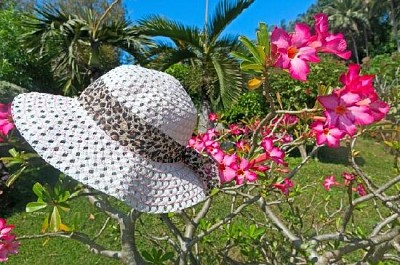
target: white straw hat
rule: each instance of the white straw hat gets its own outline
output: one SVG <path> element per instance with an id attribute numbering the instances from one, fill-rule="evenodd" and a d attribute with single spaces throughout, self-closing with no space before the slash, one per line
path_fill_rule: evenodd
<path id="1" fill-rule="evenodd" d="M 177 80 L 168 74 L 136 66 L 126 65 L 115 68 L 101 77 L 84 90 L 78 99 L 34 92 L 18 95 L 12 103 L 12 115 L 17 128 L 25 139 L 46 162 L 75 179 L 89 186 L 121 200 L 139 211 L 157 213 L 172 212 L 192 206 L 203 200 L 211 187 L 218 184 L 218 175 L 215 163 L 210 158 L 205 157 L 186 147 L 196 124 L 196 110 L 190 98 Z"/>

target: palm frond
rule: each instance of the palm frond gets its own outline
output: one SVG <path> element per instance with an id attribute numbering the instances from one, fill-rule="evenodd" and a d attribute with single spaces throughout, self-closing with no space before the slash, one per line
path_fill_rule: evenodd
<path id="1" fill-rule="evenodd" d="M 210 21 L 211 22 L 208 26 L 207 32 L 209 35 L 209 43 L 214 43 L 218 38 L 224 29 L 235 19 L 247 8 L 256 0 L 237 0 L 233 1 L 225 0 L 221 0 L 218 4 L 215 12 L 212 17 Z"/>
<path id="2" fill-rule="evenodd" d="M 232 107 L 237 101 L 242 92 L 242 76 L 240 72 L 239 67 L 234 59 L 223 56 L 217 55 L 215 54 L 211 59 L 216 73 L 218 77 L 218 87 L 219 91 L 214 91 L 214 94 L 220 95 L 219 103 L 217 107 L 220 109 L 224 109 Z"/>
<path id="3" fill-rule="evenodd" d="M 202 47 L 201 36 L 199 27 L 193 26 L 187 26 L 175 21 L 173 21 L 157 15 L 153 15 L 148 17 L 144 19 L 139 20 L 139 25 L 142 29 L 143 34 L 156 37 L 157 36 L 167 37 L 174 41 L 177 46 L 184 46 L 188 44 L 196 47 L 200 50 Z"/>

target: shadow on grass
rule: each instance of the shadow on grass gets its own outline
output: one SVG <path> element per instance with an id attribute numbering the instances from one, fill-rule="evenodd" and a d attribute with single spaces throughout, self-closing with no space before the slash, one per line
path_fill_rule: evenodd
<path id="1" fill-rule="evenodd" d="M 346 147 L 330 148 L 324 146 L 319 149 L 318 154 L 318 160 L 322 163 L 331 163 L 336 164 L 349 165 L 348 156 L 348 150 Z M 355 158 L 356 163 L 360 166 L 366 165 L 365 164 L 365 160 L 364 158 L 359 156 Z"/>
<path id="2" fill-rule="evenodd" d="M 27 174 L 22 174 L 10 188 L 6 188 L 3 193 L 0 197 L 0 217 L 5 218 L 12 215 L 17 212 L 25 212 L 25 207 L 28 202 L 36 201 L 37 199 L 36 195 L 33 193 L 32 188 L 36 182 L 40 182 L 41 184 L 46 183 L 53 185 L 58 179 L 60 172 L 52 167 L 48 166 L 38 171 L 32 171 Z"/>
<path id="3" fill-rule="evenodd" d="M 317 155 L 318 161 L 322 163 L 333 164 L 349 165 L 347 154 L 347 148 L 342 146 L 337 148 L 328 148 L 330 147 L 323 146 L 318 150 Z M 365 165 L 366 160 L 362 157 L 360 156 L 355 158 L 357 165 L 361 166 Z M 294 150 L 290 152 L 290 156 L 293 157 L 300 157 L 300 153 L 298 149 L 294 149 Z M 308 155 L 312 150 L 312 146 L 307 146 L 306 150 Z"/>

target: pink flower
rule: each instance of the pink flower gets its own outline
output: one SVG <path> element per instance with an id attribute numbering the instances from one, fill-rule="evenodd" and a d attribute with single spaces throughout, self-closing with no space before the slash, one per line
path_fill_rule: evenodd
<path id="1" fill-rule="evenodd" d="M 189 142 L 188 146 L 191 147 L 200 153 L 204 152 L 204 151 L 211 155 L 215 155 L 218 151 L 220 147 L 219 143 L 213 139 L 217 134 L 217 132 L 213 129 L 209 129 L 206 133 L 197 135 L 198 136 L 192 137 L 189 141 Z"/>
<path id="2" fill-rule="evenodd" d="M 11 240 L 1 241 L 0 244 L 0 262 L 4 262 L 8 260 L 8 255 L 11 254 L 16 254 L 18 253 L 18 249 L 20 244 L 16 241 L 15 240 L 15 236 L 13 236 L 9 239 Z"/>
<path id="3" fill-rule="evenodd" d="M 236 162 L 238 158 L 236 154 L 230 155 L 225 154 L 224 152 L 220 150 L 214 157 L 214 158 L 218 163 L 218 169 L 221 182 L 222 183 L 224 183 L 232 181 L 236 176 Z"/>
<path id="4" fill-rule="evenodd" d="M 339 184 L 336 181 L 334 176 L 332 175 L 330 176 L 328 176 L 324 179 L 323 184 L 324 187 L 328 192 L 331 188 L 331 186 Z"/>
<path id="5" fill-rule="evenodd" d="M 248 152 L 250 149 L 250 143 L 249 145 L 248 141 L 242 140 L 240 140 L 236 142 L 235 145 L 237 149 L 238 150 L 244 152 Z"/>
<path id="6" fill-rule="evenodd" d="M 346 186 L 347 186 L 353 182 L 355 180 L 356 176 L 353 174 L 345 172 L 343 172 L 342 175 L 343 179 L 344 177 L 344 182 Z"/>
<path id="7" fill-rule="evenodd" d="M 286 133 L 281 139 L 281 142 L 284 143 L 289 143 L 293 141 L 293 137 L 290 135 Z"/>
<path id="8" fill-rule="evenodd" d="M 316 140 L 318 145 L 327 144 L 327 146 L 332 147 L 338 147 L 340 144 L 340 140 L 344 137 L 345 133 L 345 132 L 337 128 L 330 128 L 328 127 L 323 123 L 319 121 L 315 121 L 317 122 L 313 122 L 310 126 L 312 130 L 315 134 L 316 136 Z"/>
<path id="9" fill-rule="evenodd" d="M 361 69 L 360 65 L 356 64 L 350 64 L 348 67 L 348 72 L 341 75 L 340 78 L 341 83 L 345 86 L 348 91 L 358 94 L 362 98 L 369 98 L 372 100 L 376 100 L 378 97 L 373 86 L 373 82 L 374 76 L 372 75 L 366 75 L 360 76 L 359 74 Z"/>
<path id="10" fill-rule="evenodd" d="M 362 183 L 358 183 L 357 187 L 357 191 L 360 196 L 364 196 L 368 194 L 367 193 L 365 189 L 365 188 Z"/>
<path id="11" fill-rule="evenodd" d="M 327 121 L 330 127 L 335 127 L 345 131 L 351 136 L 353 136 L 357 129 L 355 125 L 364 125 L 372 123 L 374 121 L 374 117 L 371 114 L 367 106 L 361 106 L 357 104 L 362 100 L 359 95 L 354 93 L 348 92 L 344 90 L 335 90 L 332 94 L 324 96 L 320 96 L 316 99 L 325 107 L 324 113 L 327 118 Z"/>
<path id="12" fill-rule="evenodd" d="M 210 113 L 208 117 L 211 122 L 214 122 L 218 120 L 218 117 L 216 113 Z"/>
<path id="13" fill-rule="evenodd" d="M 322 52 L 331 53 L 336 55 L 341 58 L 345 59 L 349 59 L 351 55 L 351 51 L 346 51 L 347 47 L 347 44 L 344 38 L 343 34 L 337 34 L 335 35 L 329 32 L 328 31 L 328 16 L 325 14 L 318 14 L 314 16 L 315 22 L 315 27 L 314 25 L 316 35 L 310 38 L 310 46 L 315 47 L 318 51 Z"/>
<path id="14" fill-rule="evenodd" d="M 0 218 L 0 240 L 7 240 L 12 229 L 14 229 L 15 226 L 13 225 L 8 225 L 6 224 L 6 220 L 2 218 Z"/>
<path id="15" fill-rule="evenodd" d="M 378 100 L 375 101 L 370 103 L 369 104 L 370 111 L 373 117 L 375 122 L 382 120 L 386 115 L 389 111 L 390 108 L 388 104 L 382 101 Z"/>
<path id="16" fill-rule="evenodd" d="M 12 119 L 11 110 L 11 103 L 5 104 L 1 104 L 0 102 L 0 134 L 4 135 L 4 136 L 8 134 L 15 126 Z"/>
<path id="17" fill-rule="evenodd" d="M 2 218 L 0 218 L 0 262 L 3 262 L 8 260 L 8 255 L 11 254 L 17 254 L 18 252 L 19 243 L 15 240 L 15 235 L 14 235 L 10 233 L 14 227 L 13 225 L 8 225 L 6 224 L 6 220 Z"/>
<path id="18" fill-rule="evenodd" d="M 274 146 L 273 139 L 269 137 L 266 137 L 262 140 L 261 145 L 265 151 L 266 152 L 262 154 L 256 159 L 257 161 L 269 159 L 273 161 L 278 164 L 286 165 L 285 160 L 284 162 L 285 153 L 279 148 Z"/>
<path id="19" fill-rule="evenodd" d="M 295 32 L 290 34 L 279 28 L 274 29 L 271 35 L 271 42 L 274 46 L 273 49 L 276 53 L 277 58 L 274 65 L 284 69 L 288 69 L 292 78 L 305 81 L 310 70 L 307 62 L 319 62 L 319 59 L 316 54 L 316 49 L 313 47 L 307 46 L 310 38 L 310 29 L 306 24 L 298 23 L 295 26 Z"/>
<path id="20" fill-rule="evenodd" d="M 241 128 L 236 124 L 230 124 L 229 127 L 228 132 L 233 135 L 240 135 L 244 133 L 242 132 L 244 132 L 242 128 Z"/>
<path id="21" fill-rule="evenodd" d="M 293 187 L 294 185 L 292 181 L 290 179 L 286 178 L 280 183 L 276 183 L 271 185 L 271 186 L 279 189 L 283 194 L 288 195 L 289 193 L 289 189 Z"/>
<path id="22" fill-rule="evenodd" d="M 249 170 L 251 169 L 253 165 L 247 159 L 243 158 L 242 158 L 238 164 L 236 166 L 236 184 L 239 185 L 243 184 L 245 181 L 248 182 L 253 182 L 257 180 L 257 174 Z"/>

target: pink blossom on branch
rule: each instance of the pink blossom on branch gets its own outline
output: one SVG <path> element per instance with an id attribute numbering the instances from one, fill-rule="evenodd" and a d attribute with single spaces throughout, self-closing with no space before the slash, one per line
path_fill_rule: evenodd
<path id="1" fill-rule="evenodd" d="M 361 101 L 360 95 L 344 90 L 335 90 L 332 94 L 324 96 L 319 96 L 318 100 L 325 109 L 324 113 L 327 119 L 327 121 L 330 127 L 335 127 L 340 129 L 346 131 L 348 135 L 353 136 L 357 130 L 356 125 L 364 125 L 372 123 L 374 119 L 367 106 L 361 106 L 357 104 Z"/>
<path id="2" fill-rule="evenodd" d="M 0 133 L 2 136 L 6 136 L 15 126 L 12 119 L 11 110 L 11 103 L 5 104 L 1 104 L 0 102 Z"/>
<path id="3" fill-rule="evenodd" d="M 342 176 L 344 179 L 344 183 L 347 187 L 349 185 L 355 180 L 356 176 L 353 174 L 345 172 L 344 173 L 343 171 Z"/>
<path id="4" fill-rule="evenodd" d="M 316 137 L 316 141 L 318 145 L 322 145 L 325 144 L 330 147 L 338 147 L 340 144 L 340 140 L 344 137 L 345 133 L 345 132 L 337 128 L 331 128 L 322 122 L 318 121 L 316 121 L 310 125 L 310 127 L 314 133 Z"/>
<path id="5" fill-rule="evenodd" d="M 292 181 L 290 179 L 286 178 L 280 183 L 276 183 L 271 185 L 271 186 L 276 188 L 280 190 L 283 194 L 288 195 L 290 190 L 294 185 Z"/>
<path id="6" fill-rule="evenodd" d="M 285 153 L 279 148 L 274 146 L 274 143 L 272 138 L 270 137 L 266 137 L 262 139 L 261 146 L 265 149 L 265 153 L 261 154 L 256 160 L 258 163 L 260 160 L 264 160 L 269 159 L 273 161 L 278 164 L 286 165 L 286 162 L 284 161 Z"/>
<path id="7" fill-rule="evenodd" d="M 238 158 L 239 157 L 235 154 L 231 155 L 225 154 L 221 149 L 214 157 L 218 164 L 219 178 L 220 176 L 221 183 L 226 183 L 232 181 L 236 176 L 236 165 Z"/>
<path id="8" fill-rule="evenodd" d="M 253 182 L 257 180 L 257 175 L 255 172 L 251 171 L 253 164 L 248 161 L 247 159 L 243 158 L 241 158 L 236 165 L 236 184 L 239 185 L 243 184 L 245 182 Z"/>
<path id="9" fill-rule="evenodd" d="M 328 176 L 324 179 L 323 184 L 322 184 L 325 189 L 329 191 L 331 189 L 331 185 L 332 186 L 340 184 L 336 182 L 335 176 L 331 175 L 329 176 Z"/>
<path id="10" fill-rule="evenodd" d="M 208 117 L 208 119 L 212 122 L 214 122 L 218 120 L 218 115 L 215 113 L 210 113 Z"/>
<path id="11" fill-rule="evenodd" d="M 315 35 L 310 38 L 310 46 L 316 48 L 320 52 L 332 53 L 343 59 L 349 59 L 351 55 L 351 51 L 346 50 L 347 48 L 347 44 L 344 38 L 343 34 L 339 33 L 340 34 L 333 34 L 328 31 L 329 26 L 328 25 L 328 15 L 320 13 L 314 16 L 315 22 L 314 29 L 315 27 Z"/>
<path id="12" fill-rule="evenodd" d="M 360 196 L 364 196 L 368 194 L 367 193 L 365 189 L 365 188 L 362 183 L 358 183 L 357 186 L 357 192 Z"/>
<path id="13" fill-rule="evenodd" d="M 4 262 L 8 260 L 8 256 L 11 254 L 16 254 L 18 253 L 18 249 L 20 244 L 16 241 L 15 240 L 15 235 L 11 234 L 12 229 L 14 229 L 14 225 L 8 225 L 6 224 L 6 220 L 2 218 L 0 218 L 0 262 Z"/>
<path id="14" fill-rule="evenodd" d="M 343 88 L 334 90 L 331 95 L 318 96 L 318 100 L 325 109 L 324 113 L 327 120 L 327 126 L 330 128 L 337 128 L 346 132 L 348 135 L 353 136 L 357 129 L 355 125 L 368 125 L 383 119 L 389 110 L 389 105 L 384 102 L 379 100 L 372 83 L 374 77 L 367 75 L 359 75 L 360 67 L 357 65 L 351 64 L 349 68 L 348 72 L 342 75 L 340 79 L 344 86 Z"/>
<path id="15" fill-rule="evenodd" d="M 319 59 L 316 54 L 316 49 L 308 45 L 310 38 L 310 30 L 307 24 L 297 23 L 295 26 L 295 32 L 290 34 L 279 28 L 275 28 L 271 35 L 272 50 L 276 52 L 276 60 L 274 64 L 276 66 L 284 69 L 288 69 L 291 76 L 295 79 L 305 81 L 310 70 L 307 62 L 319 62 Z"/>

